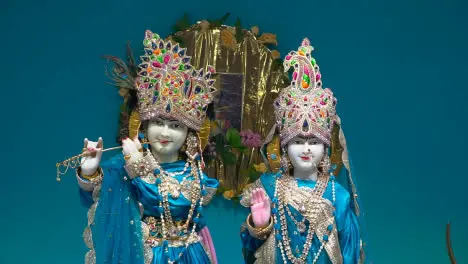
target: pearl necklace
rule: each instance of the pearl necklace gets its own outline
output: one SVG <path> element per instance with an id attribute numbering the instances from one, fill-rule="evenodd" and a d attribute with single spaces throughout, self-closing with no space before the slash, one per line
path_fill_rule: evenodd
<path id="1" fill-rule="evenodd" d="M 163 170 L 161 166 L 158 165 L 159 174 L 161 177 L 157 177 L 156 184 L 162 188 L 158 188 L 158 193 L 162 199 L 160 199 L 158 210 L 161 220 L 163 241 L 164 251 L 169 264 L 173 264 L 179 261 L 180 259 L 187 250 L 188 246 L 197 238 L 196 229 L 202 209 L 203 199 L 207 192 L 205 186 L 206 181 L 204 178 L 200 161 L 193 162 L 191 159 L 185 166 L 183 172 L 174 173 L 170 173 Z M 175 238 L 179 236 L 177 227 L 175 225 L 170 210 L 169 197 L 171 194 L 167 183 L 171 184 L 174 179 L 173 177 L 181 175 L 186 172 L 190 165 L 192 169 L 189 175 L 185 176 L 184 179 L 193 176 L 193 181 L 191 187 L 191 204 L 187 219 L 183 227 L 183 234 L 189 234 L 189 225 L 193 217 L 193 226 L 188 237 L 184 242 L 185 246 L 178 255 L 176 259 L 171 260 L 169 256 L 169 244 L 168 237 Z M 194 218 L 195 206 L 198 206 L 196 214 Z"/>
<path id="2" fill-rule="evenodd" d="M 300 264 L 305 262 L 310 251 L 312 244 L 313 236 L 315 233 L 312 227 L 312 223 L 309 223 L 309 227 L 307 229 L 307 235 L 301 256 L 296 257 L 292 252 L 285 214 L 285 210 L 290 216 L 296 225 L 301 224 L 304 220 L 298 223 L 292 215 L 288 207 L 288 200 L 286 199 L 287 187 L 282 179 L 283 174 L 279 171 L 276 175 L 274 196 L 273 201 L 273 216 L 276 240 L 277 240 L 281 255 L 284 263 L 287 264 L 288 260 L 294 264 Z M 330 178 L 332 185 L 332 199 L 334 206 L 336 201 L 335 190 L 335 177 L 331 172 L 329 178 L 327 174 L 321 176 L 312 190 L 312 194 L 314 198 L 321 198 Z M 328 234 L 322 237 L 320 249 L 314 254 L 313 264 L 316 263 L 325 245 L 328 241 Z M 327 229 L 330 233 L 333 229 L 333 225 L 329 225 Z M 302 226 L 297 226 L 297 227 L 301 233 Z M 312 201 L 312 206 L 317 203 Z"/>
<path id="3" fill-rule="evenodd" d="M 181 185 L 178 180 L 175 179 L 176 176 L 179 176 L 185 174 L 188 168 L 192 165 L 190 161 L 189 161 L 187 162 L 186 162 L 184 167 L 182 171 L 180 172 L 168 172 L 163 169 L 159 164 L 156 164 L 156 168 L 155 170 L 158 175 L 165 180 L 164 183 L 169 186 L 170 186 L 171 191 L 170 189 L 171 196 L 172 198 L 177 199 L 179 196 L 181 192 Z M 183 177 L 181 181 L 182 182 L 192 175 L 192 173 L 190 173 Z M 193 167 L 192 170 L 193 172 Z"/>

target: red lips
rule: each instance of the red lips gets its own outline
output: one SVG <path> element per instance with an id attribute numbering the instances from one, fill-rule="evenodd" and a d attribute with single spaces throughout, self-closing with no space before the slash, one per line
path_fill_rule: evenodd
<path id="1" fill-rule="evenodd" d="M 304 161 L 309 161 L 310 159 L 311 158 L 307 156 L 303 156 L 300 158 Z"/>

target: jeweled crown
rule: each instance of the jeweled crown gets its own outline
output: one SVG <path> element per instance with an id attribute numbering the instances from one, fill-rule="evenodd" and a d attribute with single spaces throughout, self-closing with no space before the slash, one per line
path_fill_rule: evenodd
<path id="1" fill-rule="evenodd" d="M 183 123 L 196 131 L 200 130 L 206 115 L 207 106 L 213 101 L 213 94 L 216 90 L 213 86 L 215 80 L 210 77 L 214 72 L 213 68 L 209 66 L 206 71 L 202 69 L 198 70 L 194 69 L 190 63 L 191 57 L 186 55 L 186 49 L 181 47 L 177 44 L 173 44 L 170 40 L 166 42 L 157 34 L 147 30 L 145 33 L 144 45 L 145 55 L 140 57 L 142 62 L 139 66 L 136 82 L 139 113 L 142 121 L 151 119 L 155 117 L 173 118 Z"/>
<path id="2" fill-rule="evenodd" d="M 311 54 L 314 49 L 310 44 L 311 43 L 306 37 L 297 51 L 292 51 L 285 57 L 284 64 L 285 72 L 294 67 L 291 84 L 280 92 L 279 96 L 275 101 L 275 108 L 276 124 L 279 129 L 282 146 L 286 145 L 289 141 L 296 136 L 301 135 L 307 137 L 314 136 L 323 141 L 326 145 L 330 145 L 331 137 L 331 133 L 336 114 L 336 99 L 330 89 L 323 89 L 321 76 L 319 67 Z"/>

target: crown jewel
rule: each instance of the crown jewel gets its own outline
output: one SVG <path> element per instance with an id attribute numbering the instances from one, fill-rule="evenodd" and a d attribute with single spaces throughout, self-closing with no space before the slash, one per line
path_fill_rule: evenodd
<path id="1" fill-rule="evenodd" d="M 186 49 L 181 47 L 177 44 L 173 44 L 170 40 L 166 42 L 160 38 L 158 34 L 152 32 L 147 30 L 145 34 L 145 38 L 143 42 L 145 49 L 145 54 L 140 57 L 142 61 L 138 69 L 138 77 L 136 81 L 138 100 L 138 104 L 141 120 L 147 120 L 159 116 L 167 118 L 173 118 L 198 131 L 201 127 L 206 114 L 207 106 L 213 101 L 213 94 L 216 90 L 213 86 L 215 80 L 210 77 L 215 73 L 214 68 L 209 66 L 207 71 L 194 69 L 190 63 L 191 57 L 186 55 Z"/>
<path id="2" fill-rule="evenodd" d="M 330 89 L 323 89 L 319 67 L 310 53 L 314 50 L 309 41 L 306 37 L 297 51 L 292 51 L 285 57 L 284 64 L 285 72 L 293 67 L 293 72 L 291 84 L 280 92 L 279 96 L 275 101 L 275 111 L 277 127 L 279 127 L 282 146 L 286 145 L 293 137 L 300 135 L 308 137 L 313 135 L 323 141 L 326 145 L 330 145 L 331 132 L 336 113 L 335 109 L 336 105 L 336 99 Z"/>

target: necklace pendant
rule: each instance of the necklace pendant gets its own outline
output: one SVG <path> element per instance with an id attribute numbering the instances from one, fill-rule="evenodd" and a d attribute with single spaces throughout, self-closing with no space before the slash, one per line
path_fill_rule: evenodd
<path id="1" fill-rule="evenodd" d="M 173 227 L 170 232 L 170 236 L 173 238 L 177 238 L 178 236 L 178 229 L 175 227 Z"/>
<path id="2" fill-rule="evenodd" d="M 180 191 L 178 190 L 173 190 L 171 193 L 172 198 L 177 199 L 180 195 Z"/>
<path id="3" fill-rule="evenodd" d="M 304 205 L 301 205 L 300 209 L 298 210 L 302 213 L 305 213 L 306 211 L 306 209 Z"/>
<path id="4" fill-rule="evenodd" d="M 305 223 L 300 222 L 302 223 L 298 223 L 297 228 L 300 233 L 304 233 L 306 231 L 306 227 Z"/>

